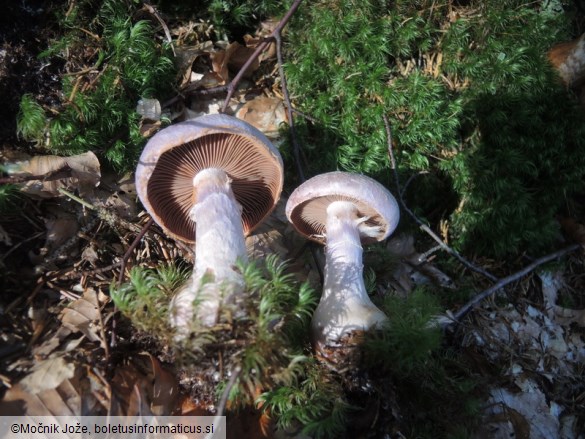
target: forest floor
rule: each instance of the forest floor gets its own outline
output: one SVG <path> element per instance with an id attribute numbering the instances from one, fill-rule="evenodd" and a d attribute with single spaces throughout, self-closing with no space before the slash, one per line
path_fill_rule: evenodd
<path id="1" fill-rule="evenodd" d="M 75 186 L 80 180 L 69 177 L 63 187 L 90 200 L 90 208 L 56 190 L 53 178 L 25 184 L 32 195 L 14 197 L 17 206 L 1 215 L 0 229 L 0 415 L 129 414 L 145 409 L 151 413 L 215 415 L 217 411 L 217 382 L 229 372 L 218 368 L 214 358 L 193 372 L 174 365 L 172 351 L 153 336 L 136 331 L 116 310 L 109 296 L 110 288 L 134 266 L 153 268 L 164 262 L 178 262 L 188 267 L 193 261 L 192 250 L 166 237 L 157 226 L 150 227 L 126 262 L 122 258 L 149 218 L 137 202 L 132 175 L 120 175 L 108 167 L 84 163 L 85 169 L 101 184 L 87 193 Z M 580 247 L 537 267 L 511 281 L 497 294 L 490 295 L 458 325 L 448 321 L 458 309 L 443 310 L 440 321 L 447 327 L 444 342 L 465 358 L 470 371 L 483 385 L 477 392 L 481 422 L 473 437 L 584 438 L 585 424 L 585 258 Z M 51 11 L 65 2 L 33 0 L 6 4 L 0 18 L 0 160 L 5 165 L 37 155 L 37 148 L 17 137 L 16 119 L 22 94 L 30 93 L 43 102 L 55 102 L 65 65 L 56 62 L 46 63 L 36 57 L 56 31 Z M 434 246 L 433 241 L 400 234 L 386 245 L 398 262 L 385 281 L 385 289 L 394 288 L 406 295 L 420 284 L 435 284 L 452 289 L 452 277 L 466 278 L 480 294 L 495 283 L 451 260 L 452 273 L 445 274 L 435 260 L 450 257 L 440 251 L 424 256 L 424 268 L 412 262 Z M 246 241 L 249 249 L 261 258 L 273 252 L 283 259 L 293 259 L 293 269 L 300 280 L 308 280 L 318 292 L 320 285 L 319 274 L 309 257 L 305 244 L 295 233 L 284 216 L 282 200 L 270 219 Z M 262 81 L 247 85 L 230 108 L 279 140 L 278 125 L 287 120 L 277 79 L 276 59 L 267 56 L 258 67 L 264 72 Z M 410 412 L 407 403 L 401 416 L 378 405 L 374 416 L 360 412 L 356 423 L 363 431 L 350 437 L 403 437 L 403 421 L 425 418 Z M 275 432 L 268 415 L 252 407 L 236 415 L 228 412 L 228 437 L 283 437 L 281 432 Z M 510 264 L 485 259 L 473 260 L 502 280 L 534 262 L 521 254 Z M 186 118 L 217 110 L 224 100 L 222 95 L 203 98 L 180 110 Z M 201 80 L 201 69 L 219 70 L 194 58 L 188 59 L 190 80 Z M 585 243 L 582 226 L 572 222 L 568 228 L 577 243 Z M 363 405 L 362 396 L 352 395 L 349 402 Z M 215 85 L 222 85 L 221 73 Z M 201 46 L 200 53 L 212 49 Z"/>

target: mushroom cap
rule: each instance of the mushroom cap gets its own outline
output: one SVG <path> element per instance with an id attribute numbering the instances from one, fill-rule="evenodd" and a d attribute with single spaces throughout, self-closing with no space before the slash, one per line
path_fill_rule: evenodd
<path id="1" fill-rule="evenodd" d="M 283 163 L 280 153 L 260 131 L 249 124 L 234 117 L 221 114 L 214 114 L 196 118 L 170 126 L 160 131 L 149 140 L 140 157 L 135 176 L 137 193 L 147 211 L 169 236 L 188 243 L 195 243 L 195 224 L 188 215 L 197 200 L 197 189 L 193 184 L 194 177 L 200 171 L 207 168 L 220 168 L 232 179 L 231 186 L 236 199 L 242 207 L 242 222 L 245 235 L 249 233 L 272 212 L 281 194 L 283 183 Z"/>
<path id="2" fill-rule="evenodd" d="M 299 233 L 307 238 L 322 244 L 326 243 L 326 230 L 327 209 L 330 204 L 336 201 L 350 201 L 357 207 L 360 217 L 368 217 L 364 225 L 379 228 L 379 232 L 372 236 L 361 235 L 361 244 L 368 244 L 385 239 L 394 231 L 399 221 L 399 208 L 395 198 L 385 187 L 373 179 L 363 175 L 337 171 L 315 176 L 296 188 L 289 198 L 286 207 L 286 216 Z"/>

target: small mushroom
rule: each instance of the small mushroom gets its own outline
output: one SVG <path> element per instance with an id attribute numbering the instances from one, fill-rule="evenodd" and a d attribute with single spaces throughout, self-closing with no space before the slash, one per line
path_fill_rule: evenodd
<path id="1" fill-rule="evenodd" d="M 316 351 L 320 356 L 334 364 L 344 362 L 340 358 L 357 346 L 363 332 L 378 326 L 387 320 L 386 315 L 373 304 L 366 291 L 363 278 L 362 245 L 386 239 L 395 229 L 399 220 L 399 210 L 396 200 L 381 184 L 366 176 L 341 172 L 331 172 L 314 177 L 299 186 L 289 197 L 286 207 L 286 215 L 297 231 L 309 239 L 325 245 L 326 259 L 324 286 L 321 299 L 312 319 L 312 336 Z"/>
<path id="2" fill-rule="evenodd" d="M 283 165 L 280 153 L 261 132 L 247 123 L 231 116 L 215 114 L 190 120 L 165 128 L 151 138 L 142 152 L 136 172 L 136 188 L 141 202 L 152 217 L 169 236 L 187 243 L 196 243 L 194 269 L 192 279 L 187 286 L 177 293 L 171 304 L 171 323 L 177 330 L 179 337 L 187 333 L 193 319 L 197 318 L 207 327 L 217 323 L 222 304 L 233 304 L 236 312 L 242 312 L 241 295 L 244 285 L 242 274 L 235 268 L 236 261 L 247 261 L 245 237 L 270 214 L 279 199 L 283 183 Z"/>

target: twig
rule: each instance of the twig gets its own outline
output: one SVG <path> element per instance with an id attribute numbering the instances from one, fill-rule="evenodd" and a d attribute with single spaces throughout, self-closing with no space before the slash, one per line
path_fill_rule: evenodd
<path id="1" fill-rule="evenodd" d="M 174 56 L 176 56 L 175 50 L 172 44 L 172 40 L 170 32 L 168 27 L 160 15 L 156 8 L 149 4 L 144 2 L 144 8 L 151 14 L 155 17 L 162 27 L 165 34 L 166 39 L 170 46 Z"/>
<path id="2" fill-rule="evenodd" d="M 217 412 L 213 422 L 215 426 L 219 423 L 221 417 L 224 416 L 224 412 L 226 407 L 228 398 L 230 393 L 238 378 L 241 373 L 242 369 L 241 365 L 237 365 L 232 371 L 230 378 L 223 392 L 217 408 Z M 206 436 L 206 439 L 212 439 L 214 435 L 212 434 Z"/>
<path id="3" fill-rule="evenodd" d="M 121 266 L 122 262 L 121 260 L 106 266 L 84 271 L 75 270 L 75 267 L 71 267 L 71 271 L 63 275 L 59 276 L 60 279 L 74 279 L 83 277 L 87 277 L 106 272 L 110 271 Z"/>
<path id="4" fill-rule="evenodd" d="M 441 248 L 456 258 L 465 266 L 471 270 L 479 273 L 493 282 L 497 282 L 498 278 L 493 275 L 482 268 L 475 265 L 470 262 L 453 249 L 443 242 L 441 238 L 437 235 L 421 220 L 408 207 L 404 201 L 394 155 L 393 150 L 392 138 L 390 126 L 387 116 L 383 114 L 383 118 L 387 136 L 388 152 L 391 163 L 391 168 L 393 172 L 395 181 L 396 189 L 399 201 L 402 207 L 409 215 L 420 227 L 424 231 L 439 244 Z"/>
<path id="5" fill-rule="evenodd" d="M 99 206 L 94 205 L 88 202 L 63 188 L 59 188 L 58 191 L 69 198 L 77 202 L 87 208 L 96 212 L 98 217 L 112 227 L 116 226 L 120 226 L 135 233 L 140 233 L 141 229 L 140 227 L 122 218 L 114 212 Z"/>
<path id="6" fill-rule="evenodd" d="M 475 296 L 455 313 L 453 315 L 453 319 L 456 324 L 458 322 L 464 317 L 476 306 L 482 301 L 510 283 L 519 279 L 529 273 L 542 264 L 549 262 L 575 250 L 581 248 L 581 244 L 573 244 L 553 253 L 537 259 L 526 267 L 511 275 L 499 280 L 493 285 Z"/>
<path id="7" fill-rule="evenodd" d="M 411 175 L 403 186 L 401 191 L 401 195 L 404 196 L 409 186 L 412 182 L 413 180 L 422 175 L 428 174 L 430 172 L 426 171 L 421 171 L 419 172 Z"/>
<path id="8" fill-rule="evenodd" d="M 230 83 L 228 87 L 228 92 L 221 110 L 221 113 L 225 113 L 226 111 L 232 96 L 235 91 L 238 84 L 249 67 L 268 46 L 270 42 L 276 38 L 276 35 L 280 35 L 280 33 L 284 27 L 298 8 L 302 0 L 295 0 L 291 7 L 275 28 L 271 34 L 260 43 L 258 45 L 253 53 L 242 67 L 234 79 Z"/>
<path id="9" fill-rule="evenodd" d="M 281 82 L 281 87 L 288 116 L 291 142 L 293 146 L 293 156 L 295 161 L 298 174 L 301 184 L 306 180 L 304 171 L 301 163 L 301 159 L 300 155 L 301 151 L 294 122 L 293 113 L 293 107 L 291 103 L 286 80 L 286 77 L 284 73 L 282 51 L 282 41 L 279 26 L 271 33 L 274 36 L 276 43 L 278 69 Z M 313 259 L 322 284 L 324 281 L 324 276 L 323 269 L 320 265 L 317 255 L 317 250 L 311 245 L 310 250 Z M 293 6 L 291 9 L 283 19 L 281 23 L 297 9 Z M 297 8 L 300 1 L 296 2 Z"/>
<path id="10" fill-rule="evenodd" d="M 278 67 L 281 83 L 281 87 L 289 121 L 290 133 L 291 142 L 293 146 L 293 155 L 296 163 L 297 171 L 302 184 L 305 180 L 305 175 L 301 164 L 300 153 L 300 149 L 295 127 L 292 111 L 292 106 L 290 101 L 290 97 L 287 86 L 286 78 L 284 73 L 282 53 L 282 42 L 280 33 L 275 33 L 274 36 L 276 41 L 277 57 Z"/>
<path id="11" fill-rule="evenodd" d="M 123 256 L 120 266 L 120 270 L 118 278 L 118 286 L 120 286 L 123 280 L 126 264 L 126 262 L 130 257 L 132 253 L 137 246 L 140 241 L 154 222 L 152 216 L 148 221 L 143 227 L 130 246 Z"/>

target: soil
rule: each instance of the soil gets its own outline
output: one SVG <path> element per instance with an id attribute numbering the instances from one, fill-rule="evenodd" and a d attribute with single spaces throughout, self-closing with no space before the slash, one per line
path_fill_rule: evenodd
<path id="1" fill-rule="evenodd" d="M 59 74 L 61 67 L 55 59 L 48 63 L 37 56 L 48 47 L 49 42 L 56 34 L 54 15 L 57 7 L 67 3 L 63 0 L 46 1 L 42 0 L 22 0 L 6 2 L 0 15 L 0 89 L 3 94 L 0 109 L 0 146 L 5 147 L 19 142 L 16 136 L 16 120 L 22 95 L 30 93 L 36 98 L 42 101 L 50 100 L 55 91 L 59 89 L 60 79 Z"/>

